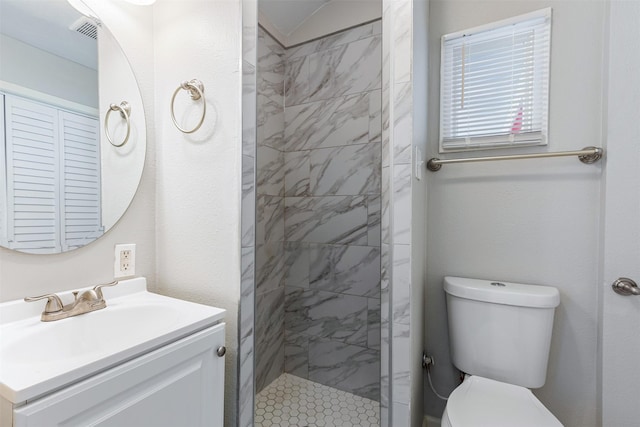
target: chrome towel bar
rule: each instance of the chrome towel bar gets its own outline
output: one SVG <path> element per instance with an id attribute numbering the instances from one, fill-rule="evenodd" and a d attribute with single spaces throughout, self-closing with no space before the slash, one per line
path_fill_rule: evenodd
<path id="1" fill-rule="evenodd" d="M 588 146 L 581 150 L 574 151 L 556 152 L 515 155 L 493 156 L 469 158 L 449 159 L 442 160 L 437 158 L 433 158 L 428 161 L 426 165 L 427 169 L 434 172 L 440 170 L 443 164 L 448 164 L 478 162 L 488 161 L 511 160 L 555 157 L 577 156 L 582 163 L 591 164 L 601 159 L 604 154 L 604 149 L 597 147 Z"/>

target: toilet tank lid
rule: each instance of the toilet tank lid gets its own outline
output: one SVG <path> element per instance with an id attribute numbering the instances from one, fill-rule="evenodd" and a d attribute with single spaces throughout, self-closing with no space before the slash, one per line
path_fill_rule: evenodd
<path id="1" fill-rule="evenodd" d="M 514 283 L 508 282 L 476 279 L 447 276 L 444 279 L 444 288 L 445 292 L 456 297 L 492 303 L 525 307 L 544 308 L 558 307 L 560 299 L 559 292 L 555 287 Z"/>

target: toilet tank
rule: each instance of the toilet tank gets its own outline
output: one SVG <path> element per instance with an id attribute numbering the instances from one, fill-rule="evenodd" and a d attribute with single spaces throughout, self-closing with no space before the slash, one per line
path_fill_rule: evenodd
<path id="1" fill-rule="evenodd" d="M 454 365 L 463 372 L 529 388 L 538 388 L 543 386 L 546 380 L 546 373 L 553 326 L 554 312 L 559 303 L 559 291 L 553 287 L 482 280 L 447 276 L 444 280 L 444 288 L 446 295 L 449 329 L 450 348 Z"/>

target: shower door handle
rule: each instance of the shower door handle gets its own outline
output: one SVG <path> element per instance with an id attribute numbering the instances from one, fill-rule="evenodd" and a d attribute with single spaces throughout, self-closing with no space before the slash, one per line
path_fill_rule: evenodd
<path id="1" fill-rule="evenodd" d="M 612 285 L 613 290 L 618 294 L 625 296 L 629 296 L 633 295 L 636 296 L 640 296 L 640 288 L 632 279 L 621 277 L 615 281 Z"/>

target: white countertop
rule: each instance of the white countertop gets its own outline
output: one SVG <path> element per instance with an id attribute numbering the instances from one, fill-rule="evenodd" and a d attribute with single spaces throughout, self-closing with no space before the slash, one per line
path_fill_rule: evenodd
<path id="1" fill-rule="evenodd" d="M 0 304 L 0 396 L 14 404 L 33 399 L 92 375 L 222 321 L 226 310 L 159 295 L 147 291 L 145 277 L 121 281 L 117 286 L 103 289 L 104 297 L 108 307 L 104 309 L 52 322 L 41 322 L 40 316 L 46 301 L 27 303 L 21 300 Z M 68 300 L 68 292 L 58 294 Z"/>

